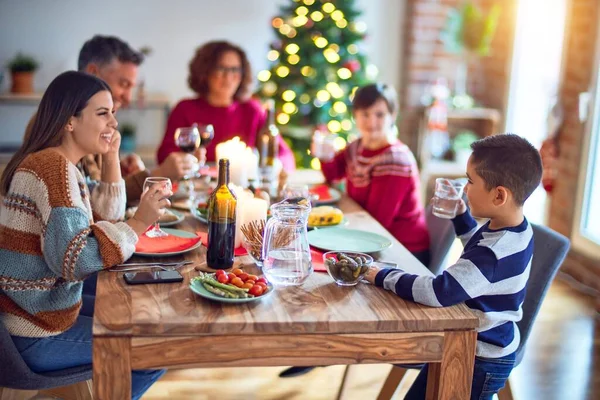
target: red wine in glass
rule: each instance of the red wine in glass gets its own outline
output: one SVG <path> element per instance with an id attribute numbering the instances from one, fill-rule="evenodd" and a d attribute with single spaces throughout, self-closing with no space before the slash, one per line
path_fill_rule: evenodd
<path id="1" fill-rule="evenodd" d="M 209 124 L 207 125 L 197 125 L 198 129 L 200 133 L 201 142 L 200 145 L 201 147 L 205 148 L 210 144 L 214 137 L 214 130 L 213 125 Z"/>

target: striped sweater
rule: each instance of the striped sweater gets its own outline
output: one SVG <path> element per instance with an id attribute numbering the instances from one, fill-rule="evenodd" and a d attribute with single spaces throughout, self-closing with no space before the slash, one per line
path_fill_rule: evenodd
<path id="1" fill-rule="evenodd" d="M 11 182 L 9 191 L 2 202 L 0 216 L 0 319 L 11 335 L 27 337 L 45 337 L 59 334 L 70 328 L 77 318 L 81 304 L 83 278 L 101 269 L 123 262 L 133 253 L 137 239 L 135 232 L 123 222 L 111 223 L 123 218 L 125 206 L 125 189 L 123 181 L 115 184 L 99 183 L 90 193 L 81 172 L 69 161 L 53 149 L 46 149 L 30 155 L 20 164 Z"/>
<path id="2" fill-rule="evenodd" d="M 358 139 L 350 144 L 329 162 L 322 162 L 322 170 L 327 182 L 347 178 L 347 192 L 350 197 L 359 204 L 411 252 L 419 252 L 429 249 L 429 236 L 426 224 L 424 209 L 420 199 L 419 172 L 413 155 L 406 145 L 398 141 L 377 150 L 365 149 L 362 145 L 362 140 Z"/>
<path id="3" fill-rule="evenodd" d="M 384 269 L 377 274 L 375 284 L 394 292 L 403 298 L 423 304 L 436 307 L 444 307 L 464 302 L 479 318 L 479 323 L 476 355 L 487 358 L 500 358 L 515 352 L 521 340 L 516 322 L 522 319 L 522 308 L 533 255 L 533 231 L 526 219 L 518 226 L 499 230 L 491 230 L 488 222 L 478 230 L 474 218 L 467 212 L 453 219 L 455 231 L 463 243 L 464 250 L 458 262 L 436 277 L 411 275 L 400 270 Z"/>

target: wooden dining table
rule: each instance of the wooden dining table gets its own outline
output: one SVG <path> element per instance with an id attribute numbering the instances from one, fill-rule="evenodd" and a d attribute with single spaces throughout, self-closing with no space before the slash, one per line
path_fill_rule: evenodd
<path id="1" fill-rule="evenodd" d="M 190 260 L 194 263 L 180 269 L 185 281 L 180 283 L 135 285 L 126 285 L 122 273 L 103 271 L 98 277 L 93 332 L 93 378 L 94 398 L 98 400 L 130 399 L 131 395 L 131 369 L 175 368 L 336 365 L 386 363 L 429 363 L 427 399 L 468 399 L 470 395 L 476 344 L 477 317 L 463 304 L 442 308 L 433 308 L 407 301 L 386 290 L 364 283 L 351 287 L 338 287 L 327 273 L 313 272 L 303 285 L 295 287 L 277 287 L 273 293 L 260 301 L 242 304 L 228 304 L 211 301 L 198 296 L 188 288 L 191 279 L 199 274 L 194 267 L 205 262 L 205 248 L 201 247 L 178 257 L 154 259 L 162 261 Z M 400 268 L 412 273 L 432 274 L 375 220 L 350 198 L 343 196 L 339 204 L 349 222 L 347 228 L 373 232 L 391 239 L 392 246 L 374 255 L 375 259 L 396 262 Z M 206 231 L 207 226 L 190 215 L 177 228 L 193 232 Z M 242 256 L 235 262 L 251 273 L 261 274 L 248 256 Z"/>

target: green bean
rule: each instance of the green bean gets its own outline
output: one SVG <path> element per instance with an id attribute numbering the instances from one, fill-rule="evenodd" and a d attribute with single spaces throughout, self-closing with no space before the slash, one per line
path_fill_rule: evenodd
<path id="1" fill-rule="evenodd" d="M 216 288 L 206 282 L 202 282 L 203 287 L 208 291 L 218 296 L 226 298 L 239 298 L 238 296 L 228 291 L 224 291 Z"/>

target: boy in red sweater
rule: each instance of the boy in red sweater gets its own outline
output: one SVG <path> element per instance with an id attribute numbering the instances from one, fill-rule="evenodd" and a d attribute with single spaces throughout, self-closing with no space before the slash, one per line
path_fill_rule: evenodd
<path id="1" fill-rule="evenodd" d="M 430 261 L 429 238 L 423 206 L 420 200 L 419 175 L 415 159 L 408 147 L 393 136 L 392 132 L 397 108 L 397 96 L 393 87 L 383 84 L 370 84 L 357 90 L 353 100 L 353 115 L 361 138 L 349 144 L 344 150 L 334 155 L 333 150 L 326 154 L 317 154 L 321 162 L 322 170 L 327 182 L 347 178 L 347 194 L 367 211 L 391 233 L 418 259 L 427 267 Z M 292 377 L 304 374 L 315 367 L 291 367 L 281 372 L 279 377 Z"/>
<path id="2" fill-rule="evenodd" d="M 347 146 L 344 150 L 327 159 L 321 159 L 322 170 L 327 182 L 347 178 L 347 194 L 365 209 L 427 267 L 429 261 L 429 239 L 423 206 L 420 199 L 419 174 L 415 159 L 409 148 L 393 136 L 392 131 L 396 115 L 397 99 L 395 90 L 390 86 L 382 84 L 370 84 L 357 90 L 353 102 L 353 114 L 356 125 L 361 137 Z"/>

